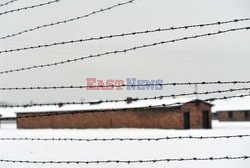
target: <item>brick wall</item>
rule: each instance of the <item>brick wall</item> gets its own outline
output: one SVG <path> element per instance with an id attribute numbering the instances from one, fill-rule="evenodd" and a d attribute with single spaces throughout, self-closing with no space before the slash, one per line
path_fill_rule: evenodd
<path id="1" fill-rule="evenodd" d="M 181 111 L 184 112 L 190 112 L 190 127 L 193 128 L 203 128 L 203 120 L 202 115 L 203 111 L 208 111 L 209 115 L 209 128 L 213 127 L 212 126 L 211 119 L 211 106 L 208 105 L 204 103 L 199 103 L 196 105 L 195 105 L 192 103 L 188 103 L 181 106 Z M 183 118 L 182 116 L 182 121 L 184 124 Z"/>
<path id="2" fill-rule="evenodd" d="M 217 113 L 219 121 L 250 121 L 250 116 L 249 118 L 250 113 L 248 110 L 248 116 L 246 119 L 245 115 L 245 111 L 221 111 L 217 112 Z M 233 113 L 232 114 L 232 117 L 229 117 L 229 112 Z"/>
<path id="3" fill-rule="evenodd" d="M 195 105 L 192 103 L 188 103 L 182 106 L 171 108 L 161 108 L 139 109 L 130 109 L 125 111 L 121 110 L 100 112 L 89 112 L 74 114 L 66 114 L 58 115 L 45 116 L 39 117 L 17 118 L 17 127 L 20 128 L 124 128 L 122 127 L 131 128 L 154 128 L 177 129 L 184 129 L 184 123 L 183 112 L 190 112 L 190 128 L 202 128 L 202 110 L 207 110 L 210 112 L 211 108 L 212 107 L 204 103 L 200 103 L 199 105 Z M 38 115 L 45 113 L 18 113 L 17 116 L 24 116 L 37 114 Z M 211 127 L 211 120 L 210 125 Z"/>

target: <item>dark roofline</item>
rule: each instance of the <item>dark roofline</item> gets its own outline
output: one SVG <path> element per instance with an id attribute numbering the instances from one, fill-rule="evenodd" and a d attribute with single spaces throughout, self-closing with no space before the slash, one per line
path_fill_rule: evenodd
<path id="1" fill-rule="evenodd" d="M 16 118 L 17 117 L 6 117 L 2 118 L 1 116 L 0 121 L 3 121 L 8 120 L 6 121 L 14 120 L 15 122 Z"/>
<path id="2" fill-rule="evenodd" d="M 124 111 L 124 109 L 127 110 L 129 109 L 134 110 L 140 110 L 149 109 L 147 108 L 142 107 L 140 108 L 136 108 L 132 107 L 134 108 L 125 108 L 109 109 L 97 109 L 89 110 L 91 109 L 85 110 L 71 110 L 59 111 L 61 110 L 55 111 L 38 111 L 40 112 L 35 111 L 31 112 L 33 111 L 27 112 L 14 112 L 17 114 L 34 114 L 38 113 L 36 114 L 47 113 L 63 113 L 67 114 L 67 113 L 71 114 L 73 112 L 82 112 L 80 111 L 88 113 L 88 112 L 92 113 L 91 112 L 95 113 L 93 112 L 103 112 L 110 111 L 108 112 L 119 111 Z M 151 107 L 151 109 L 164 109 L 171 110 L 176 109 L 181 107 L 179 106 L 171 106 L 167 107 L 161 106 L 163 107 Z"/>

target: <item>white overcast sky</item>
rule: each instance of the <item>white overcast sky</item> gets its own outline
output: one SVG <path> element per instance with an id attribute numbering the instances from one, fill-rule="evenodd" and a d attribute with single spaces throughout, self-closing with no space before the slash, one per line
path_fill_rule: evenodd
<path id="1" fill-rule="evenodd" d="M 86 85 L 86 78 L 109 79 L 121 79 L 132 78 L 152 80 L 161 78 L 165 82 L 212 81 L 249 80 L 250 64 L 250 31 L 241 31 L 173 43 L 130 52 L 126 54 L 111 55 L 53 67 L 0 75 L 0 87 L 58 86 L 67 85 Z M 42 29 L 4 40 L 0 40 L 0 50 L 78 39 L 121 33 L 169 27 L 229 20 L 250 17 L 250 0 L 245 0 L 136 0 L 134 3 L 120 7 L 76 21 Z M 179 30 L 120 38 L 109 39 L 40 49 L 0 54 L 0 71 L 53 62 L 85 56 L 120 49 L 187 36 L 246 26 L 250 26 L 250 21 L 240 23 L 202 28 L 196 28 L 185 30 Z M 0 37 L 37 26 L 87 14 L 99 9 L 111 6 L 127 0 L 62 0 L 57 3 L 41 7 L 8 14 L 0 16 Z M 31 101 L 38 102 L 50 102 L 124 98 L 128 96 L 137 97 L 146 97 L 194 91 L 194 86 L 190 87 L 165 87 L 163 91 L 87 91 L 83 89 L 69 90 L 0 91 L 0 101 L 22 103 Z M 0 12 L 45 2 L 47 0 L 20 0 L 6 6 L 0 7 Z M 207 87 L 199 86 L 199 91 L 223 89 L 238 86 L 213 86 Z M 8 0 L 1 0 L 2 4 Z"/>

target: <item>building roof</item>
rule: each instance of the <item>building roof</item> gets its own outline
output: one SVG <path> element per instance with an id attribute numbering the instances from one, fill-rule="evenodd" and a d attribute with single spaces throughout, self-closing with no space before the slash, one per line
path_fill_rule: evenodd
<path id="1" fill-rule="evenodd" d="M 217 100 L 213 102 L 215 105 L 216 106 L 212 108 L 213 113 L 214 112 L 221 111 L 234 111 L 238 110 L 239 111 L 243 111 L 250 110 L 250 97 L 245 97 L 243 98 L 236 98 L 225 100 Z"/>
<path id="2" fill-rule="evenodd" d="M 104 102 L 100 103 L 100 100 L 94 101 L 91 102 L 93 103 L 81 105 L 73 105 L 53 106 L 44 106 L 38 107 L 36 106 L 23 108 L 0 108 L 0 112 L 3 116 L 1 117 L 15 117 L 17 112 L 18 113 L 31 113 L 50 112 L 79 111 L 99 110 L 112 109 L 137 108 L 140 107 L 155 106 L 165 104 L 171 104 L 179 102 L 189 102 L 195 99 L 191 97 L 189 98 L 169 99 L 160 99 L 146 100 L 132 101 L 134 102 L 128 104 L 125 102 Z"/>
<path id="3" fill-rule="evenodd" d="M 206 105 L 213 107 L 211 106 L 215 106 L 212 104 L 199 99 L 194 99 L 196 100 L 192 100 L 188 102 L 187 102 L 183 104 L 193 103 L 197 104 L 201 103 L 208 104 Z"/>

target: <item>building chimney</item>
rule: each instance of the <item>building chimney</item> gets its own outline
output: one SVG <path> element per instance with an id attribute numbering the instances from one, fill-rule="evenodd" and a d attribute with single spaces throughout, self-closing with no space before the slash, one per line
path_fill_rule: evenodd
<path id="1" fill-rule="evenodd" d="M 127 104 L 133 103 L 131 102 L 133 101 L 132 97 L 127 97 L 126 100 Z"/>

